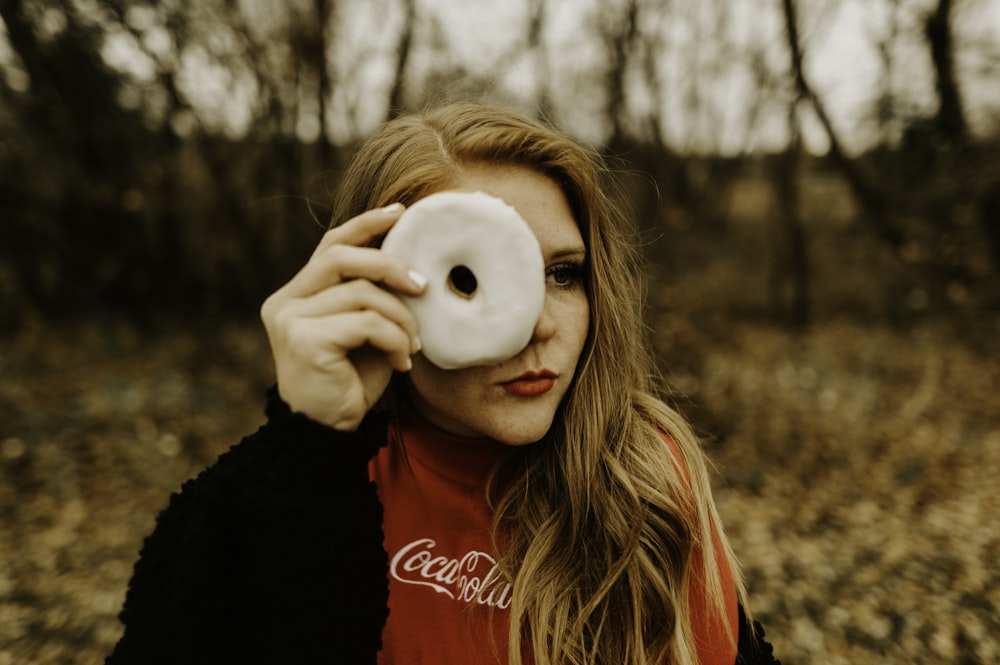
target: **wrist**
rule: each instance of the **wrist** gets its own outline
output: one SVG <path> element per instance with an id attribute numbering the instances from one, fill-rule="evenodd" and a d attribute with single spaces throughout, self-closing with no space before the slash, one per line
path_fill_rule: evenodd
<path id="1" fill-rule="evenodd" d="M 370 459 L 387 440 L 388 414 L 380 412 L 368 412 L 361 421 L 355 420 L 341 419 L 334 422 L 326 422 L 294 409 L 282 398 L 279 385 L 275 384 L 268 389 L 266 412 L 270 425 L 289 430 L 288 444 L 305 445 L 309 443 L 319 443 L 325 446 L 334 446 L 347 452 L 357 452 Z"/>

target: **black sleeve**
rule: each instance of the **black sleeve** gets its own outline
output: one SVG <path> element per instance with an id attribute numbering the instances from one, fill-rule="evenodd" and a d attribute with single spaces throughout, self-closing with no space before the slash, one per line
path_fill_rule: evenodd
<path id="1" fill-rule="evenodd" d="M 386 420 L 369 415 L 357 432 L 339 432 L 291 412 L 273 388 L 268 398 L 268 424 L 238 444 L 174 495 L 144 544 L 132 578 L 121 615 L 126 630 L 106 664 L 127 665 L 316 662 L 374 663 L 388 609 L 387 556 L 382 547 L 382 510 L 366 465 L 385 441 Z"/>
<path id="2" fill-rule="evenodd" d="M 762 625 L 755 621 L 751 624 L 742 606 L 739 606 L 739 623 L 738 652 L 735 665 L 781 665 L 779 661 L 775 659 L 772 645 L 765 640 L 765 634 Z"/>

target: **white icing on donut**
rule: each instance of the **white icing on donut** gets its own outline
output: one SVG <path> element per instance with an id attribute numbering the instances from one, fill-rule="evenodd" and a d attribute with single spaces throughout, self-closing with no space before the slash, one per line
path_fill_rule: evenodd
<path id="1" fill-rule="evenodd" d="M 419 297 L 403 297 L 417 319 L 423 354 L 431 362 L 445 370 L 496 363 L 516 355 L 527 346 L 544 305 L 545 289 L 544 262 L 539 245 L 531 229 L 514 208 L 499 199 L 481 192 L 449 192 L 434 193 L 408 208 L 385 237 L 381 249 L 400 257 L 413 269 L 428 278 L 427 290 Z M 474 275 L 474 284 L 462 270 L 463 265 Z"/>

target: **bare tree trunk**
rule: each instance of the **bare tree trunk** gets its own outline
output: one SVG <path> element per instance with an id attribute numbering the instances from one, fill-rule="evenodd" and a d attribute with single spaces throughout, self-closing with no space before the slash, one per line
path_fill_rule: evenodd
<path id="1" fill-rule="evenodd" d="M 554 107 L 550 84 L 550 72 L 545 51 L 544 38 L 544 30 L 547 19 L 546 11 L 547 5 L 547 0 L 529 0 L 528 23 L 526 46 L 533 57 L 537 75 L 539 79 L 536 95 L 539 115 L 546 119 L 551 119 Z"/>
<path id="2" fill-rule="evenodd" d="M 928 17 L 925 24 L 925 32 L 934 69 L 936 88 L 939 99 L 939 108 L 935 118 L 935 130 L 938 135 L 956 144 L 964 143 L 968 129 L 954 66 L 954 45 L 951 21 L 953 6 L 952 0 L 939 0 L 936 9 Z"/>
<path id="3" fill-rule="evenodd" d="M 613 149 L 623 143 L 625 139 L 622 125 L 625 103 L 625 71 L 628 64 L 629 54 L 634 45 L 638 30 L 638 8 L 636 0 L 629 0 L 626 6 L 625 15 L 619 19 L 607 21 L 611 26 L 604 31 L 604 39 L 611 63 L 605 78 L 605 85 L 607 97 L 606 114 L 612 126 L 608 143 Z"/>
<path id="4" fill-rule="evenodd" d="M 334 82 L 331 73 L 328 53 L 329 35 L 334 9 L 335 0 L 314 0 L 316 13 L 318 22 L 316 38 L 314 44 L 315 50 L 313 63 L 317 70 L 318 78 L 318 108 L 320 128 L 320 136 L 322 143 L 321 157 L 324 164 L 328 164 L 332 153 L 331 144 L 326 118 L 328 106 L 332 98 Z"/>
<path id="5" fill-rule="evenodd" d="M 775 188 L 777 214 L 773 216 L 777 235 L 773 243 L 774 250 L 769 269 L 769 288 L 771 304 L 778 316 L 794 327 L 803 328 L 809 324 L 811 312 L 810 299 L 810 267 L 806 234 L 800 214 L 800 183 L 802 146 L 794 102 L 789 109 L 789 126 L 793 135 L 786 150 L 775 159 L 771 177 Z"/>
<path id="6" fill-rule="evenodd" d="M 794 0 L 782 0 L 786 29 L 786 34 L 797 95 L 802 99 L 808 100 L 815 111 L 827 135 L 830 145 L 830 157 L 843 175 L 859 204 L 872 220 L 880 237 L 896 251 L 903 245 L 905 238 L 892 219 L 888 205 L 882 193 L 873 186 L 858 164 L 846 155 L 837 132 L 834 128 L 823 104 L 811 87 L 803 72 L 801 45 L 798 32 L 796 6 Z"/>
<path id="7" fill-rule="evenodd" d="M 404 0 L 405 16 L 397 47 L 395 73 L 392 87 L 390 91 L 386 119 L 392 119 L 398 116 L 405 108 L 405 102 L 404 97 L 410 53 L 411 53 L 416 20 L 416 0 Z"/>

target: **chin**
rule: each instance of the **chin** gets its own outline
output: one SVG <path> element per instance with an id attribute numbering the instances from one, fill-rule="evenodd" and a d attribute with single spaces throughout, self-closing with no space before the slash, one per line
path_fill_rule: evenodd
<path id="1" fill-rule="evenodd" d="M 522 437 L 510 437 L 498 438 L 497 440 L 506 445 L 512 447 L 520 447 L 532 445 L 536 443 L 544 436 L 545 432 L 540 435 L 534 435 L 534 434 Z"/>
<path id="2" fill-rule="evenodd" d="M 545 418 L 527 418 L 500 428 L 491 437 L 509 446 L 522 446 L 534 444 L 544 437 L 552 426 L 552 416 Z"/>

